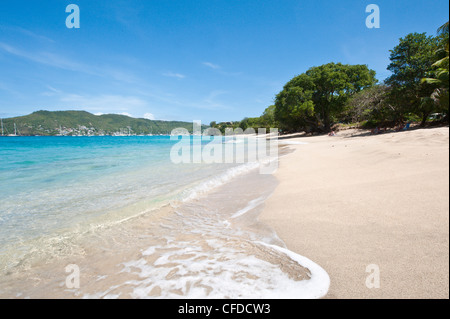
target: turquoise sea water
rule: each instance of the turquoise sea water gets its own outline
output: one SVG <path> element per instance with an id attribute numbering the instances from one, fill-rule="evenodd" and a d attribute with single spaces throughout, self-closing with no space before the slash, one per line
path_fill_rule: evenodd
<path id="1" fill-rule="evenodd" d="M 93 222 L 100 223 L 112 222 L 135 215 L 168 202 L 189 195 L 189 188 L 201 181 L 224 171 L 233 165 L 173 164 L 170 159 L 170 150 L 177 141 L 171 141 L 169 136 L 151 136 L 147 137 L 0 137 L 0 252 L 5 253 L 5 249 L 12 245 L 27 250 L 26 243 L 33 239 L 70 229 L 91 226 Z"/>

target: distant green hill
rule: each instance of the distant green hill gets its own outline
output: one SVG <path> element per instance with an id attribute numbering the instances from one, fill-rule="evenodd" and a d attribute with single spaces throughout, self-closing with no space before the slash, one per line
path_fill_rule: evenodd
<path id="1" fill-rule="evenodd" d="M 96 115 L 83 111 L 58 111 L 54 112 L 46 111 L 38 111 L 26 116 L 3 119 L 4 135 L 10 134 L 14 134 L 16 126 L 17 135 L 28 136 L 38 135 L 43 136 L 66 135 L 135 135 L 162 134 L 169 134 L 174 128 L 185 128 L 192 133 L 192 123 L 176 121 L 157 121 L 140 118 L 133 118 L 123 115 L 112 114 Z"/>

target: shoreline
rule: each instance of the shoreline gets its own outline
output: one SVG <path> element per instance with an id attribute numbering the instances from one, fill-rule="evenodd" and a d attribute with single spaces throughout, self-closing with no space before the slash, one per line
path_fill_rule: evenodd
<path id="1" fill-rule="evenodd" d="M 212 190 L 186 202 L 181 201 L 120 222 L 85 234 L 64 244 L 70 248 L 69 255 L 52 258 L 47 261 L 37 261 L 24 269 L 13 271 L 0 280 L 0 295 L 4 298 L 86 298 L 90 299 L 107 298 L 187 298 L 228 298 L 237 299 L 246 298 L 269 299 L 288 298 L 319 298 L 324 296 L 329 286 L 328 274 L 313 261 L 286 249 L 284 244 L 273 230 L 257 218 L 263 207 L 264 202 L 276 187 L 276 180 L 271 174 L 261 175 L 256 168 L 238 175 Z M 67 265 L 76 265 L 81 275 L 79 288 L 74 289 L 67 286 Z"/>
<path id="2" fill-rule="evenodd" d="M 274 175 L 279 183 L 271 197 L 267 199 L 259 220 L 272 228 L 289 249 L 314 261 L 328 272 L 331 282 L 327 298 L 449 298 L 449 168 L 449 127 L 423 129 L 369 136 L 358 135 L 359 131 L 351 130 L 341 132 L 335 137 L 323 136 L 292 138 L 288 146 L 295 151 L 280 159 L 280 167 Z M 366 285 L 372 264 L 379 267 L 380 287 L 369 289 Z"/>
<path id="3" fill-rule="evenodd" d="M 216 268 L 224 270 L 230 267 L 220 254 L 230 254 L 229 248 L 235 249 L 233 258 L 242 258 L 242 264 L 254 262 L 253 256 L 263 263 L 258 275 L 271 289 L 273 280 L 262 268 L 275 266 L 272 272 L 280 270 L 291 278 L 305 275 L 305 259 L 328 274 L 317 281 L 324 286 L 328 275 L 331 282 L 326 298 L 448 298 L 448 127 L 369 136 L 356 130 L 343 131 L 334 137 L 325 136 L 297 137 L 280 141 L 280 168 L 273 175 L 261 175 L 257 172 L 235 176 L 217 188 L 184 205 L 181 211 L 172 206 L 165 206 L 156 212 L 144 214 L 98 233 L 94 232 L 83 240 L 82 253 L 69 256 L 49 266 L 43 265 L 25 277 L 13 275 L 0 286 L 11 292 L 8 297 L 55 298 L 122 298 L 169 297 L 206 291 L 207 296 L 211 293 L 207 285 L 179 287 L 177 282 L 184 276 L 178 271 L 191 268 L 190 260 L 194 263 L 217 259 Z M 79 265 L 83 274 L 81 290 L 64 289 L 65 268 L 68 263 Z M 367 289 L 366 281 L 369 275 L 366 271 L 368 265 L 379 265 L 382 286 L 378 289 Z M 165 259 L 173 261 L 167 265 L 167 277 L 158 274 L 163 269 L 157 262 Z M 213 280 L 218 279 L 208 271 L 210 264 L 205 265 L 205 274 Z M 199 215 L 197 209 L 207 207 L 210 213 Z M 237 252 L 244 246 L 246 258 Z M 212 293 L 221 296 L 220 285 L 215 283 L 219 291 Z M 183 244 L 193 242 L 197 247 L 193 252 L 191 245 Z M 277 258 L 271 257 L 276 250 L 279 254 Z M 298 264 L 291 263 L 299 257 Z"/>

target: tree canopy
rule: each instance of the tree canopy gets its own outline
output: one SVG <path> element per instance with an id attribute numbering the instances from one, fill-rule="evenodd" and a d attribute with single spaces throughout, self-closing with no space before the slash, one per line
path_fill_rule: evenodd
<path id="1" fill-rule="evenodd" d="M 433 109 L 430 103 L 424 103 L 422 99 L 424 97 L 430 96 L 436 88 L 432 83 L 427 83 L 422 81 L 427 75 L 436 61 L 436 53 L 442 41 L 439 37 L 428 36 L 424 33 L 412 33 L 400 39 L 398 44 L 391 52 L 390 58 L 391 62 L 387 69 L 394 73 L 384 82 L 392 88 L 391 95 L 391 104 L 402 105 L 402 114 L 412 113 L 416 114 L 422 118 L 422 126 Z"/>
<path id="2" fill-rule="evenodd" d="M 437 111 L 445 113 L 448 118 L 449 110 L 449 23 L 447 22 L 438 29 L 438 32 L 443 40 L 441 43 L 440 47 L 435 54 L 437 61 L 432 65 L 433 69 L 429 73 L 429 77 L 422 79 L 422 83 L 433 85 L 435 88 L 431 96 L 422 98 L 423 103 L 427 103 L 434 106 Z"/>
<path id="3" fill-rule="evenodd" d="M 365 65 L 347 65 L 339 63 L 329 63 L 321 66 L 310 68 L 307 72 L 296 77 L 289 81 L 275 98 L 275 119 L 279 122 L 283 129 L 290 130 L 297 130 L 307 127 L 309 130 L 330 131 L 332 122 L 343 112 L 347 100 L 354 94 L 365 88 L 372 86 L 378 81 L 375 78 L 375 71 L 371 70 Z"/>

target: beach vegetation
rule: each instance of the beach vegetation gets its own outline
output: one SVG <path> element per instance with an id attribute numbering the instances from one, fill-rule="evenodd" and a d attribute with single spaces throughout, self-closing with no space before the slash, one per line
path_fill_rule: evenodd
<path id="1" fill-rule="evenodd" d="M 442 43 L 443 37 L 428 36 L 424 33 L 412 33 L 400 39 L 398 44 L 391 52 L 390 58 L 391 62 L 387 69 L 394 73 L 384 81 L 392 89 L 389 96 L 390 104 L 397 105 L 401 108 L 401 114 L 413 113 L 421 117 L 421 126 L 424 126 L 429 115 L 435 111 L 436 103 L 431 97 L 432 93 L 437 89 L 436 84 L 431 81 L 422 81 L 433 68 L 434 63 L 437 61 L 436 53 Z M 398 120 L 405 120 L 402 117 Z"/>
<path id="2" fill-rule="evenodd" d="M 302 130 L 318 132 L 329 132 L 333 123 L 339 120 L 344 112 L 346 104 L 353 95 L 376 84 L 375 71 L 371 70 L 365 65 L 347 65 L 339 63 L 329 63 L 324 65 L 310 68 L 308 71 L 295 77 L 286 84 L 283 89 L 275 98 L 275 120 L 280 124 L 280 128 L 286 131 L 295 131 Z"/>
<path id="3" fill-rule="evenodd" d="M 268 133 L 271 128 L 278 128 L 279 125 L 275 118 L 275 114 L 276 106 L 272 105 L 267 107 L 263 113 L 260 117 L 256 117 L 250 118 L 246 117 L 240 121 L 227 122 L 223 122 L 217 123 L 214 121 L 210 123 L 210 127 L 218 128 L 224 135 L 227 129 L 236 130 L 238 127 L 244 131 L 248 129 L 253 129 L 256 133 L 261 128 L 265 128 Z"/>
<path id="4" fill-rule="evenodd" d="M 346 123 L 351 123 L 367 121 L 383 121 L 381 120 L 393 121 L 396 116 L 394 115 L 399 112 L 396 110 L 394 105 L 389 104 L 388 97 L 390 92 L 390 88 L 383 84 L 376 85 L 361 91 L 351 97 L 345 107 L 342 120 Z"/>
<path id="5" fill-rule="evenodd" d="M 449 103 L 449 22 L 447 22 L 438 28 L 438 33 L 442 39 L 440 47 L 435 53 L 437 61 L 432 65 L 433 69 L 429 72 L 428 77 L 422 79 L 422 83 L 435 86 L 435 88 L 432 94 L 428 97 L 423 97 L 423 103 L 433 105 L 433 111 L 445 114 L 448 123 Z"/>

